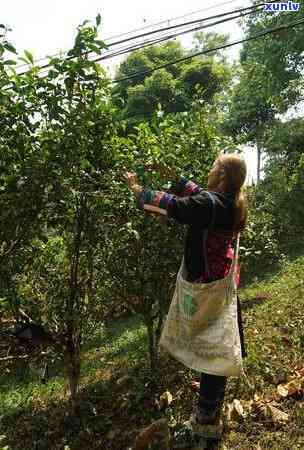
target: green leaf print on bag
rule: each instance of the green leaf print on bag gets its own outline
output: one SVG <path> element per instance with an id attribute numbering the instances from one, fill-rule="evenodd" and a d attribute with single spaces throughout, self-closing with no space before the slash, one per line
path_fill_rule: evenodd
<path id="1" fill-rule="evenodd" d="M 194 298 L 190 295 L 189 294 L 185 294 L 183 300 L 183 310 L 186 317 L 190 319 L 196 311 L 197 310 L 197 306 L 195 302 L 194 303 Z"/>

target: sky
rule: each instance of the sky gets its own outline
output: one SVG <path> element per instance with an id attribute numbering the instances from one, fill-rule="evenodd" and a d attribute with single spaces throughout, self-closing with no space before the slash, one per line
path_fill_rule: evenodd
<path id="1" fill-rule="evenodd" d="M 200 10 L 201 12 L 187 17 L 185 21 L 208 16 L 251 4 L 249 0 L 234 0 L 230 1 L 220 0 L 189 0 L 185 2 L 173 0 L 155 0 L 151 3 L 140 0 L 132 0 L 128 2 L 120 0 L 64 0 L 55 0 L 51 2 L 32 0 L 23 1 L 19 0 L 11 0 L 1 5 L 1 22 L 11 26 L 13 31 L 10 36 L 19 50 L 26 49 L 32 51 L 36 58 L 55 53 L 59 50 L 70 48 L 76 33 L 76 27 L 86 19 L 94 20 L 97 14 L 101 13 L 102 21 L 101 37 L 104 38 L 157 22 L 165 21 Z M 217 27 L 216 31 L 230 32 L 235 36 L 240 36 L 241 32 L 234 22 Z M 223 6 L 216 7 L 219 4 Z"/>
<path id="2" fill-rule="evenodd" d="M 54 0 L 50 1 L 26 0 L 11 0 L 1 5 L 1 16 L 0 23 L 10 26 L 12 30 L 9 35 L 9 39 L 15 46 L 20 54 L 25 49 L 31 51 L 35 60 L 64 51 L 72 47 L 78 25 L 87 19 L 95 21 L 95 17 L 100 13 L 102 21 L 100 38 L 106 41 L 113 36 L 163 21 L 160 27 L 201 18 L 247 6 L 252 3 L 248 0 L 189 0 L 185 1 L 169 0 L 155 0 L 151 1 L 133 0 L 128 2 L 121 0 Z M 229 33 L 232 41 L 242 38 L 243 34 L 242 30 L 236 21 L 213 27 L 213 31 Z M 256 178 L 256 160 L 254 148 L 247 148 L 244 155 L 247 163 L 248 172 L 247 183 Z M 105 62 L 104 67 L 113 72 L 121 58 Z M 240 46 L 234 46 L 228 54 L 231 61 L 237 58 Z M 181 39 L 184 46 L 190 46 L 194 36 L 190 35 Z M 185 18 L 174 19 L 185 15 Z"/>

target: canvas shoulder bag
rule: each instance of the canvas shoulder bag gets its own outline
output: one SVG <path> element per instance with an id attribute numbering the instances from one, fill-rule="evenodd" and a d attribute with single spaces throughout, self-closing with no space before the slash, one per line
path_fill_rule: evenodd
<path id="1" fill-rule="evenodd" d="M 190 282 L 186 280 L 186 270 L 183 258 L 177 277 L 175 290 L 161 336 L 160 341 L 160 348 L 169 353 L 186 366 L 195 370 L 209 374 L 225 376 L 236 376 L 244 374 L 243 370 L 240 338 L 237 314 L 237 297 L 236 270 L 238 259 L 240 234 L 238 232 L 234 257 L 228 274 L 225 278 L 206 283 Z M 207 230 L 204 236 L 204 250 L 205 266 L 208 274 L 208 263 L 206 255 L 206 248 Z M 210 229 L 214 224 L 215 204 L 213 195 L 208 192 L 213 204 L 213 212 Z"/>

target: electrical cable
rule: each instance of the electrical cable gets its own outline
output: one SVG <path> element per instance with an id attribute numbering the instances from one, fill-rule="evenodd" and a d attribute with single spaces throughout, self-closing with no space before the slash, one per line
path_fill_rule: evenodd
<path id="1" fill-rule="evenodd" d="M 113 83 L 117 83 L 125 81 L 144 75 L 148 75 L 152 73 L 157 70 L 168 67 L 172 65 L 187 61 L 197 56 L 208 54 L 212 52 L 227 48 L 246 42 L 260 38 L 267 35 L 284 29 L 288 29 L 304 23 L 304 17 L 300 19 L 290 23 L 273 28 L 265 30 L 247 38 L 219 46 L 209 49 L 201 51 L 186 57 L 180 58 L 174 61 L 155 67 L 155 68 L 139 72 L 136 72 L 131 75 L 130 76 L 115 80 L 112 80 Z"/>
<path id="2" fill-rule="evenodd" d="M 243 17 L 248 14 L 252 14 L 252 10 L 238 15 L 207 24 L 192 28 L 172 34 L 165 34 L 155 38 L 149 41 L 140 42 L 132 46 L 119 48 L 113 53 L 108 52 L 108 53 L 96 59 L 90 60 L 93 62 L 97 62 L 119 56 L 137 50 L 166 41 L 170 40 L 182 35 L 193 32 L 197 31 L 214 26 L 233 20 Z"/>
<path id="3" fill-rule="evenodd" d="M 222 13 L 207 17 L 208 18 L 202 18 L 186 22 L 182 24 L 174 25 L 164 28 L 159 29 L 152 31 L 140 34 L 136 36 L 118 41 L 109 45 L 110 46 L 121 44 L 133 40 L 144 37 L 166 30 L 170 30 L 178 28 L 183 26 L 196 24 L 197 23 L 201 23 L 202 21 L 206 21 L 216 19 L 227 16 L 232 15 L 230 14 L 242 13 L 243 11 L 252 10 L 255 12 L 255 10 L 259 10 L 259 6 L 264 6 L 264 2 L 256 5 L 242 8 L 241 9 L 233 10 L 228 12 Z M 271 0 L 272 3 L 273 0 Z"/>
<path id="4" fill-rule="evenodd" d="M 239 9 L 223 13 L 218 14 L 204 18 L 199 19 L 190 21 L 185 23 L 168 27 L 145 33 L 129 38 L 120 40 L 110 44 L 108 47 L 110 47 L 141 38 L 146 37 L 152 34 L 155 34 L 159 32 L 170 30 L 202 22 L 227 16 L 237 13 L 241 13 L 248 10 L 254 10 L 251 12 L 260 11 L 259 7 L 264 5 L 264 3 L 259 3 L 259 4 L 252 6 Z M 40 70 L 50 67 L 50 64 L 46 64 L 37 68 Z M 72 55 L 64 59 L 69 60 L 76 57 Z M 93 52 L 86 52 L 82 55 L 85 56 Z M 18 74 L 19 75 L 23 75 L 28 71 L 25 71 Z M 274 0 L 270 0 L 269 3 L 274 2 Z"/>
<path id="5" fill-rule="evenodd" d="M 168 40 L 173 39 L 179 36 L 196 31 L 214 26 L 233 20 L 237 19 L 249 14 L 252 14 L 252 11 L 249 12 L 240 14 L 236 16 L 231 17 L 209 24 L 196 27 L 180 32 L 170 35 L 165 36 L 151 41 L 147 41 L 142 44 L 138 44 L 138 46 L 130 47 L 125 48 L 123 52 L 119 51 L 112 54 L 108 56 L 103 56 L 99 58 L 90 61 L 96 62 L 113 57 L 127 53 L 131 51 L 136 50 Z"/>
<path id="6" fill-rule="evenodd" d="M 110 80 L 114 83 L 117 83 L 125 81 L 129 79 L 133 79 L 135 77 L 150 74 L 157 70 L 160 70 L 161 68 L 165 68 L 171 65 L 186 61 L 198 56 L 234 46 L 248 41 L 257 39 L 271 33 L 279 31 L 284 29 L 288 29 L 301 24 L 304 22 L 304 18 L 293 22 L 273 28 L 267 29 L 252 36 L 241 40 L 236 41 L 220 46 L 219 46 L 196 53 L 186 57 L 181 58 L 165 64 L 161 65 L 149 70 L 145 71 L 136 72 L 127 77 L 120 79 L 114 80 Z M 95 63 L 103 58 L 103 57 L 96 59 Z M 116 55 L 110 55 L 108 58 L 115 56 Z"/>
<path id="7" fill-rule="evenodd" d="M 228 0 L 230 1 L 223 2 L 219 4 L 214 5 L 210 7 L 198 10 L 179 16 L 163 20 L 159 22 L 148 25 L 115 35 L 109 37 L 104 39 L 106 41 L 118 38 L 132 34 L 132 33 L 148 29 L 162 24 L 169 23 L 176 20 L 183 19 L 192 15 L 193 15 L 223 6 L 240 1 L 238 0 Z M 35 64 L 40 61 L 44 61 L 50 57 L 42 57 L 35 60 Z M 58 52 L 49 56 L 52 58 L 60 56 L 62 52 Z M 15 68 L 27 67 L 30 65 L 28 64 L 21 64 Z M 66 53 L 68 52 L 63 52 Z"/>
<path id="8" fill-rule="evenodd" d="M 231 0 L 206 8 L 202 9 L 176 17 L 169 19 L 168 19 L 149 25 L 140 28 L 134 29 L 127 33 L 119 34 L 111 38 L 117 38 L 129 34 L 133 32 L 137 32 L 146 29 L 166 23 L 173 22 L 171 21 L 182 19 L 189 16 L 210 10 L 215 9 L 219 7 L 224 6 L 228 4 L 234 3 L 240 0 Z"/>

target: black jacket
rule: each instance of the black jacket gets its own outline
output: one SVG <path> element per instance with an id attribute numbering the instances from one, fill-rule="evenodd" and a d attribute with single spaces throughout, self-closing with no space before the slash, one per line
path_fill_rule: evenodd
<path id="1" fill-rule="evenodd" d="M 202 190 L 198 194 L 185 197 L 174 197 L 168 205 L 167 210 L 168 217 L 174 219 L 179 223 L 188 225 L 185 243 L 184 255 L 186 268 L 188 272 L 188 280 L 193 281 L 199 278 L 204 271 L 203 244 L 203 239 L 204 231 L 209 228 L 212 220 L 212 213 L 213 203 L 206 191 Z M 215 212 L 214 223 L 212 230 L 217 233 L 232 234 L 233 226 L 235 198 L 234 194 L 230 193 L 223 193 L 211 192 L 215 201 Z"/>

